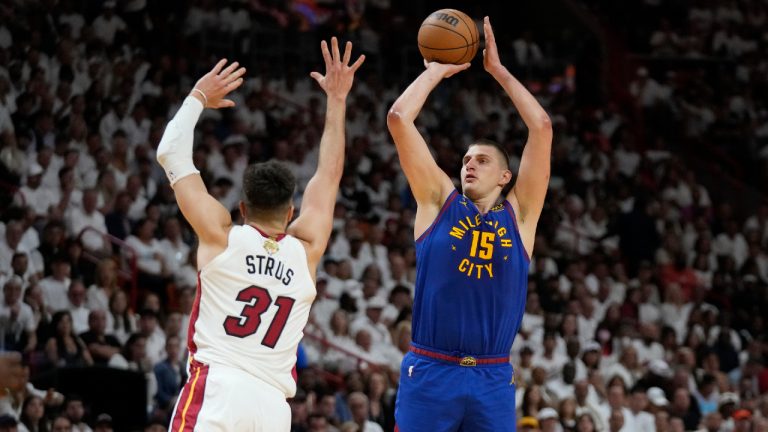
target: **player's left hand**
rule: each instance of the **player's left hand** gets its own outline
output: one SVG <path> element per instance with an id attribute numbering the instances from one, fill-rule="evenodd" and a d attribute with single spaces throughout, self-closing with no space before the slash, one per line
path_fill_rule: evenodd
<path id="1" fill-rule="evenodd" d="M 198 80 L 190 94 L 202 102 L 205 108 L 211 108 L 215 109 L 231 107 L 235 106 L 235 102 L 229 99 L 224 99 L 228 94 L 238 88 L 243 82 L 243 76 L 246 70 L 244 67 L 239 67 L 239 62 L 234 62 L 224 68 L 228 60 L 222 59 L 216 64 L 212 70 Z"/>
<path id="2" fill-rule="evenodd" d="M 315 79 L 328 96 L 340 99 L 345 99 L 351 88 L 354 78 L 354 74 L 363 63 L 365 59 L 365 55 L 361 55 L 351 66 L 349 64 L 352 53 L 352 43 L 347 41 L 343 56 L 341 56 L 337 37 L 331 38 L 331 51 L 329 51 L 327 41 L 321 41 L 321 49 L 325 64 L 326 72 L 324 76 L 318 72 L 311 72 L 310 76 Z"/>
<path id="3" fill-rule="evenodd" d="M 483 50 L 483 66 L 486 71 L 492 74 L 503 68 L 503 66 L 500 61 L 493 31 L 490 22 L 489 17 L 485 16 L 483 26 L 484 27 L 485 47 Z"/>

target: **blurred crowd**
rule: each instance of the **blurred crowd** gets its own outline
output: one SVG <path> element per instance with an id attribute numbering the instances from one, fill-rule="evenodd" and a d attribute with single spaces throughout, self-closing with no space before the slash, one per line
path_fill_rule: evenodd
<path id="1" fill-rule="evenodd" d="M 0 430 L 59 431 L 111 430 L 111 414 L 91 411 L 87 396 L 34 387 L 35 378 L 62 368 L 112 368 L 137 372 L 146 378 L 148 431 L 162 431 L 185 378 L 186 334 L 196 281 L 194 238 L 153 155 L 165 125 L 197 78 L 214 63 L 197 42 L 217 31 L 240 35 L 232 53 L 259 52 L 246 35 L 254 27 L 306 34 L 313 42 L 330 32 L 355 42 L 355 48 L 387 60 L 386 23 L 398 20 L 389 1 L 207 1 L 183 2 L 40 0 L 0 4 L 0 177 L 3 191 L 0 239 L 0 351 L 23 353 L 20 377 L 0 393 Z M 550 48 L 531 33 L 511 34 L 501 60 L 522 75 L 551 116 L 555 130 L 551 182 L 531 264 L 526 315 L 510 356 L 516 375 L 519 430 L 550 431 L 768 431 L 768 379 L 765 311 L 768 306 L 768 204 L 745 209 L 719 198 L 699 181 L 701 175 L 680 156 L 671 129 L 707 141 L 716 126 L 736 118 L 732 137 L 759 140 L 761 106 L 755 92 L 765 89 L 765 40 L 735 54 L 734 97 L 726 100 L 702 75 L 654 77 L 656 70 L 641 69 L 627 88 L 646 119 L 647 133 L 638 138 L 636 117 L 611 100 L 597 108 L 578 105 L 572 70 L 558 71 Z M 392 431 L 399 364 L 409 345 L 415 270 L 413 227 L 415 206 L 384 123 L 387 109 L 407 83 L 362 69 L 348 101 L 346 167 L 335 212 L 334 232 L 317 278 L 317 297 L 299 354 L 299 393 L 290 401 L 295 431 Z M 212 194 L 237 215 L 242 173 L 248 163 L 276 159 L 291 167 L 303 186 L 314 172 L 324 119 L 324 98 L 302 69 L 257 65 L 236 95 L 234 110 L 204 112 L 196 130 L 194 160 Z M 417 120 L 439 165 L 457 181 L 462 155 L 472 139 L 491 138 L 508 148 L 514 173 L 526 138 L 526 128 L 497 84 L 477 67 L 441 83 Z M 134 259 L 138 270 L 135 293 L 126 272 Z M 720 42 L 705 54 L 730 53 L 731 42 Z M 654 51 L 674 42 L 652 33 Z M 732 27 L 743 38 L 766 27 Z M 717 12 L 708 20 L 713 37 L 721 29 Z M 753 2 L 757 11 L 765 11 L 765 3 Z"/>
<path id="2" fill-rule="evenodd" d="M 604 18 L 611 31 L 624 36 L 624 42 L 639 60 L 632 94 L 640 99 L 650 140 L 659 139 L 691 142 L 702 151 L 717 159 L 725 172 L 758 189 L 764 194 L 768 191 L 768 105 L 768 2 L 757 0 L 702 0 L 671 2 L 652 0 L 636 0 L 621 3 L 599 0 L 585 3 Z"/>

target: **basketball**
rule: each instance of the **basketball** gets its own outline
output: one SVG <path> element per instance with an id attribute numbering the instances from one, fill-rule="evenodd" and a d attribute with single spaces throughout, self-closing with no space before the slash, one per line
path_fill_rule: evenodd
<path id="1" fill-rule="evenodd" d="M 476 54 L 479 46 L 479 31 L 474 21 L 463 12 L 453 9 L 441 9 L 429 15 L 422 23 L 418 33 L 418 45 L 421 55 L 429 62 L 435 62 L 447 64 L 463 64 L 471 61 Z"/>

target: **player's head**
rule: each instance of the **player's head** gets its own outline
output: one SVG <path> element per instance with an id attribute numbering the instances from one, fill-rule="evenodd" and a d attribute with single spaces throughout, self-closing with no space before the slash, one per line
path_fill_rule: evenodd
<path id="1" fill-rule="evenodd" d="M 509 168 L 509 157 L 505 149 L 499 144 L 489 140 L 481 139 L 470 144 L 462 160 L 461 181 L 463 193 L 470 199 L 480 199 L 492 194 L 498 195 L 512 179 L 512 174 Z"/>
<path id="2" fill-rule="evenodd" d="M 291 171 L 279 162 L 271 161 L 262 163 L 253 164 L 247 167 L 243 175 L 243 200 L 240 204 L 240 209 L 244 220 L 277 221 L 283 221 L 286 226 L 293 216 L 293 207 L 292 200 L 296 187 L 295 177 Z"/>

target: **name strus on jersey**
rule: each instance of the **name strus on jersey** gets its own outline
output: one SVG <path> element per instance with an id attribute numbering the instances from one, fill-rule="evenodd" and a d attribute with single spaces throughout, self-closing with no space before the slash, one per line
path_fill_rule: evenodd
<path id="1" fill-rule="evenodd" d="M 285 286 L 289 285 L 295 272 L 284 262 L 278 259 L 269 256 L 261 255 L 246 255 L 245 260 L 248 274 L 259 274 L 273 277 L 279 281 Z"/>
<path id="2" fill-rule="evenodd" d="M 495 244 L 504 249 L 511 248 L 513 244 L 506 227 L 499 225 L 499 221 L 484 221 L 480 214 L 476 214 L 474 218 L 466 216 L 454 223 L 449 233 L 450 236 L 462 241 L 472 240 L 468 255 L 460 260 L 457 269 L 466 276 L 480 279 L 487 277 L 492 279 L 494 276 L 493 259 Z M 457 251 L 457 247 L 452 244 L 452 251 Z M 484 231 L 486 227 L 491 227 L 492 231 Z M 503 260 L 507 260 L 509 255 L 504 255 Z M 498 210 L 495 207 L 492 211 Z"/>

